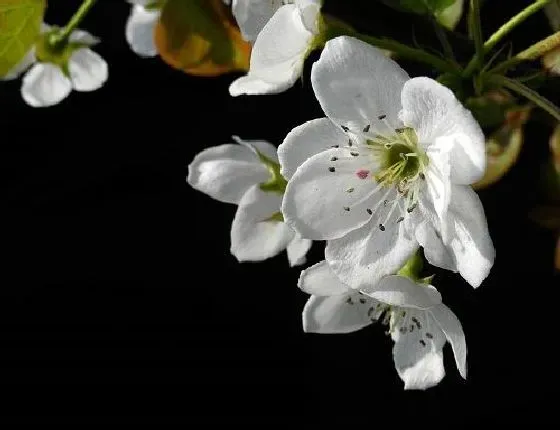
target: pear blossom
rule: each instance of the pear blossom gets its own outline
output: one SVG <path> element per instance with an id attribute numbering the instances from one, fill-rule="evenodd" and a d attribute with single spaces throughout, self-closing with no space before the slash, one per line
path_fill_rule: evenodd
<path id="1" fill-rule="evenodd" d="M 47 107 L 57 104 L 69 95 L 72 90 L 83 92 L 93 91 L 101 88 L 108 78 L 108 65 L 102 57 L 89 48 L 100 41 L 86 31 L 77 29 L 71 33 L 65 47 L 59 52 L 50 52 L 47 43 L 47 36 L 54 28 L 44 23 L 41 30 L 43 35 L 35 45 L 4 79 L 14 79 L 25 73 L 22 82 L 21 93 L 25 102 L 32 107 Z"/>
<path id="2" fill-rule="evenodd" d="M 156 2 L 153 0 L 127 0 L 132 5 L 130 14 L 127 21 L 125 33 L 127 41 L 133 51 L 140 56 L 145 57 L 154 57 L 159 54 L 155 45 L 154 36 L 155 26 L 159 19 L 161 12 L 161 2 Z"/>
<path id="3" fill-rule="evenodd" d="M 231 253 L 240 261 L 260 261 L 274 256 L 287 249 L 289 264 L 293 266 L 305 264 L 305 256 L 312 243 L 294 232 L 283 220 L 279 211 L 283 192 L 275 188 L 269 190 L 267 187 L 275 177 L 274 169 L 279 170 L 276 148 L 266 141 L 244 141 L 234 136 L 238 144 L 226 144 L 205 149 L 195 157 L 189 166 L 187 182 L 195 189 L 204 193 L 221 202 L 237 204 L 238 208 L 231 227 Z"/>
<path id="4" fill-rule="evenodd" d="M 426 389 L 438 384 L 445 375 L 442 350 L 447 341 L 451 344 L 456 364 L 461 376 L 466 379 L 466 344 L 463 329 L 455 314 L 441 302 L 441 296 L 432 285 L 417 284 L 407 277 L 396 275 L 385 276 L 376 284 L 370 284 L 362 291 L 351 288 L 340 281 L 332 271 L 326 261 L 323 261 L 302 271 L 298 285 L 303 291 L 311 295 L 304 307 L 302 318 L 304 331 L 308 333 L 337 334 L 357 331 L 381 319 L 383 324 L 388 324 L 388 330 L 394 343 L 393 352 L 394 363 L 398 374 L 404 383 L 404 389 Z"/>
<path id="5" fill-rule="evenodd" d="M 449 89 L 426 77 L 412 78 L 380 50 L 354 38 L 342 36 L 328 41 L 319 60 L 313 65 L 311 74 L 313 89 L 327 117 L 310 121 L 292 130 L 278 149 L 281 173 L 288 181 L 282 207 L 285 221 L 305 238 L 328 241 L 325 256 L 332 269 L 344 283 L 358 289 L 397 271 L 421 245 L 426 257 L 432 265 L 459 272 L 473 287 L 478 287 L 487 276 L 493 264 L 495 253 L 481 202 L 469 185 L 482 177 L 485 169 L 484 135 L 469 111 L 464 108 Z"/>
<path id="6" fill-rule="evenodd" d="M 321 4 L 321 0 L 295 0 L 291 1 L 265 0 L 238 0 L 233 2 L 233 10 L 243 35 L 248 40 L 254 40 L 250 61 L 250 68 L 246 76 L 239 78 L 230 85 L 229 91 L 232 96 L 268 94 L 278 93 L 290 88 L 301 75 L 305 59 L 312 48 L 315 40 L 319 35 L 319 24 Z"/>

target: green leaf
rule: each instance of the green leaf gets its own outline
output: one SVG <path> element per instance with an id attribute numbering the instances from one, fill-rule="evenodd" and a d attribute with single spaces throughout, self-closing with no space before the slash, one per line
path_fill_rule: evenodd
<path id="1" fill-rule="evenodd" d="M 7 75 L 23 58 L 32 47 L 39 33 L 46 6 L 46 0 L 0 0 L 0 77 Z"/>
<path id="2" fill-rule="evenodd" d="M 463 13 L 464 5 L 464 0 L 455 0 L 451 5 L 438 11 L 434 13 L 437 20 L 440 24 L 449 30 L 454 30 L 460 20 Z"/>
<path id="3" fill-rule="evenodd" d="M 453 5 L 456 0 L 381 0 L 386 4 L 394 8 L 422 15 L 431 14 L 432 15 L 443 12 L 443 10 Z"/>
<path id="4" fill-rule="evenodd" d="M 560 30 L 560 0 L 554 0 L 547 4 L 544 8 L 545 13 L 553 30 L 557 31 Z"/>

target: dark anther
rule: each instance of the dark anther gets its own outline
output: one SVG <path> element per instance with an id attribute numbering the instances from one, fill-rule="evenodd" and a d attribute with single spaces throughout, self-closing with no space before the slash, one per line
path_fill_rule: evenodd
<path id="1" fill-rule="evenodd" d="M 379 118 L 377 119 L 382 120 L 386 118 L 386 115 L 384 114 L 377 117 Z"/>
<path id="2" fill-rule="evenodd" d="M 382 225 L 384 224 L 379 224 L 379 228 L 381 231 L 385 231 L 385 226 Z"/>
<path id="3" fill-rule="evenodd" d="M 370 317 L 371 317 L 372 313 L 373 314 L 374 309 L 375 308 L 371 307 L 368 309 L 367 316 Z"/>
<path id="4" fill-rule="evenodd" d="M 348 132 L 349 130 L 349 128 L 343 125 L 341 125 L 341 127 L 344 132 Z"/>
<path id="5" fill-rule="evenodd" d="M 426 346 L 426 342 L 422 339 L 419 340 L 419 341 L 422 346 L 424 347 Z"/>
<path id="6" fill-rule="evenodd" d="M 350 152 L 351 156 L 355 157 L 359 156 L 359 153 L 355 152 Z"/>
<path id="7" fill-rule="evenodd" d="M 394 130 L 398 133 L 404 133 L 405 129 L 403 128 L 397 128 Z"/>
<path id="8" fill-rule="evenodd" d="M 332 157 L 331 158 L 332 163 L 333 162 L 338 160 L 338 157 L 334 156 Z"/>
<path id="9" fill-rule="evenodd" d="M 366 299 L 364 298 L 360 298 L 359 301 L 361 304 L 365 304 L 366 303 Z"/>
<path id="10" fill-rule="evenodd" d="M 367 131 L 368 133 L 370 129 L 370 125 L 369 124 L 365 126 L 363 130 L 363 132 L 367 133 Z"/>
<path id="11" fill-rule="evenodd" d="M 419 177 L 423 180 L 425 180 L 425 177 L 424 173 L 420 172 L 422 173 L 419 173 Z"/>
<path id="12" fill-rule="evenodd" d="M 328 168 L 329 172 L 335 172 L 335 167 L 332 167 L 332 166 Z"/>
<path id="13" fill-rule="evenodd" d="M 350 211 L 350 207 L 343 207 L 344 210 L 348 212 Z"/>
<path id="14" fill-rule="evenodd" d="M 353 303 L 352 299 L 353 298 L 349 297 L 348 298 L 346 301 L 346 303 L 352 305 Z"/>
<path id="15" fill-rule="evenodd" d="M 403 218 L 402 216 L 398 218 L 396 222 L 399 223 L 403 221 L 404 221 L 404 216 Z"/>
<path id="16" fill-rule="evenodd" d="M 332 148 L 339 148 L 339 145 L 332 145 Z"/>
<path id="17" fill-rule="evenodd" d="M 369 215 L 373 215 L 371 214 L 373 213 L 371 209 L 367 208 L 366 210 Z"/>
<path id="18" fill-rule="evenodd" d="M 349 187 L 346 191 L 349 193 L 352 193 L 354 190 L 354 188 L 352 187 L 350 189 Z"/>
<path id="19" fill-rule="evenodd" d="M 428 339 L 433 339 L 433 335 L 432 334 L 427 332 L 426 334 L 425 334 Z"/>
<path id="20" fill-rule="evenodd" d="M 352 147 L 353 144 L 351 139 L 349 139 L 348 144 L 349 147 Z"/>
<path id="21" fill-rule="evenodd" d="M 419 321 L 416 317 L 412 317 L 411 320 L 415 323 L 418 328 L 419 329 L 423 328 L 422 327 Z"/>

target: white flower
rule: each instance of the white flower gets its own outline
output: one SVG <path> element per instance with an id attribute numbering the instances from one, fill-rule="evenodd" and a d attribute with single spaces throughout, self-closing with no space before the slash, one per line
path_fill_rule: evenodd
<path id="1" fill-rule="evenodd" d="M 244 35 L 249 39 L 257 34 L 252 50 L 248 74 L 238 79 L 231 84 L 229 91 L 232 96 L 279 93 L 291 87 L 301 75 L 305 59 L 312 47 L 314 39 L 319 33 L 319 24 L 321 0 L 296 0 L 288 2 L 268 1 L 235 1 L 233 9 Z M 265 18 L 276 8 L 270 19 Z M 280 3 L 289 3 L 279 7 Z"/>
<path id="2" fill-rule="evenodd" d="M 125 31 L 126 39 L 133 51 L 137 54 L 144 57 L 153 57 L 159 55 L 155 45 L 154 36 L 155 27 L 159 19 L 161 12 L 160 8 L 155 6 L 154 0 L 127 0 L 132 6 L 130 14 L 126 24 L 126 29 Z"/>
<path id="3" fill-rule="evenodd" d="M 301 272 L 298 285 L 303 291 L 312 294 L 303 310 L 303 328 L 305 332 L 329 334 L 354 332 L 383 317 L 382 322 L 389 325 L 389 331 L 394 342 L 393 357 L 397 372 L 405 384 L 404 389 L 425 389 L 438 384 L 445 375 L 442 350 L 446 341 L 451 342 L 456 364 L 462 377 L 466 379 L 466 346 L 464 334 L 460 322 L 452 311 L 441 302 L 441 297 L 433 286 L 417 284 L 405 277 L 394 275 L 385 277 L 375 286 L 370 286 L 364 294 L 341 283 L 330 269 L 327 262 L 323 261 Z"/>
<path id="4" fill-rule="evenodd" d="M 23 59 L 8 75 L 5 79 L 14 79 L 29 69 L 25 74 L 22 81 L 21 94 L 26 103 L 34 107 L 47 107 L 57 104 L 69 95 L 72 89 L 82 92 L 87 92 L 96 90 L 103 86 L 108 77 L 108 66 L 104 59 L 89 48 L 100 41 L 87 32 L 80 30 L 74 30 L 69 37 L 67 46 L 63 49 L 61 54 L 49 53 L 43 48 L 40 53 L 36 45 L 30 50 Z M 42 33 L 48 33 L 51 27 L 43 23 Z"/>
<path id="5" fill-rule="evenodd" d="M 206 149 L 197 155 L 189 166 L 188 183 L 194 188 L 222 202 L 237 204 L 238 208 L 231 229 L 231 253 L 240 261 L 260 261 L 275 256 L 286 248 L 291 266 L 305 264 L 305 256 L 312 242 L 302 238 L 283 222 L 279 211 L 283 194 L 277 190 L 269 191 L 262 185 L 270 181 L 273 176 L 272 166 L 278 166 L 276 148 L 266 141 L 245 141 L 235 138 L 239 144 L 226 144 Z"/>
<path id="6" fill-rule="evenodd" d="M 428 78 L 411 78 L 380 50 L 353 38 L 339 37 L 328 42 L 319 60 L 312 67 L 312 87 L 327 117 L 310 121 L 292 130 L 278 149 L 282 175 L 289 180 L 282 206 L 285 221 L 304 237 L 315 240 L 328 240 L 325 256 L 331 267 L 342 281 L 354 288 L 360 288 L 400 269 L 421 244 L 429 262 L 440 267 L 457 271 L 474 287 L 480 286 L 492 267 L 495 253 L 480 200 L 469 184 L 479 179 L 485 171 L 484 136 L 478 124 L 448 89 Z"/>

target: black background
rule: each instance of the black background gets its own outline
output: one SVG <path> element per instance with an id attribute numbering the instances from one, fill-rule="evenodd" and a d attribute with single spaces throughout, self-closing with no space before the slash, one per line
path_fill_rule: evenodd
<path id="1" fill-rule="evenodd" d="M 205 412 L 215 415 L 234 411 L 254 414 L 269 410 L 330 416 L 337 414 L 375 416 L 396 408 L 419 420 L 449 412 L 460 415 L 530 406 L 548 397 L 547 388 L 555 385 L 557 309 L 552 293 L 559 285 L 553 274 L 554 235 L 529 221 L 527 212 L 540 198 L 536 187 L 540 165 L 547 156 L 548 130 L 538 124 L 530 126 L 520 162 L 499 184 L 480 192 L 498 256 L 490 277 L 475 291 L 457 275 L 437 271 L 435 283 L 462 322 L 468 343 L 468 381 L 463 381 L 456 371 L 449 346 L 445 350 L 447 375 L 440 385 L 425 392 L 404 392 L 392 362 L 390 340 L 381 327 L 371 327 L 347 336 L 305 335 L 301 328 L 301 310 L 307 298 L 295 285 L 301 268 L 289 269 L 285 253 L 265 262 L 239 264 L 229 252 L 229 229 L 236 209 L 195 191 L 186 184 L 187 165 L 202 148 L 230 142 L 233 134 L 249 139 L 266 139 L 277 145 L 294 126 L 323 115 L 309 82 L 309 67 L 319 54 L 307 60 L 303 81 L 282 95 L 230 98 L 227 90 L 236 73 L 214 79 L 190 77 L 169 67 L 159 59 L 141 59 L 131 52 L 123 36 L 129 6 L 122 1 L 100 0 L 80 26 L 103 39 L 96 49 L 110 64 L 110 79 L 101 90 L 88 94 L 73 93 L 57 107 L 36 110 L 25 105 L 19 94 L 20 81 L 0 84 L 2 204 L 0 279 L 0 381 L 7 396 L 22 414 L 167 414 Z M 370 1 L 326 1 L 326 9 L 368 33 L 435 45 L 431 27 Z M 529 1 L 488 1 L 482 13 L 486 36 Z M 523 24 L 512 39 L 517 51 L 550 32 L 543 14 Z M 45 20 L 51 24 L 64 24 L 80 2 L 52 0 Z M 402 61 L 410 74 L 434 76 L 432 71 Z M 322 244 L 315 244 L 307 262 L 322 260 Z"/>

